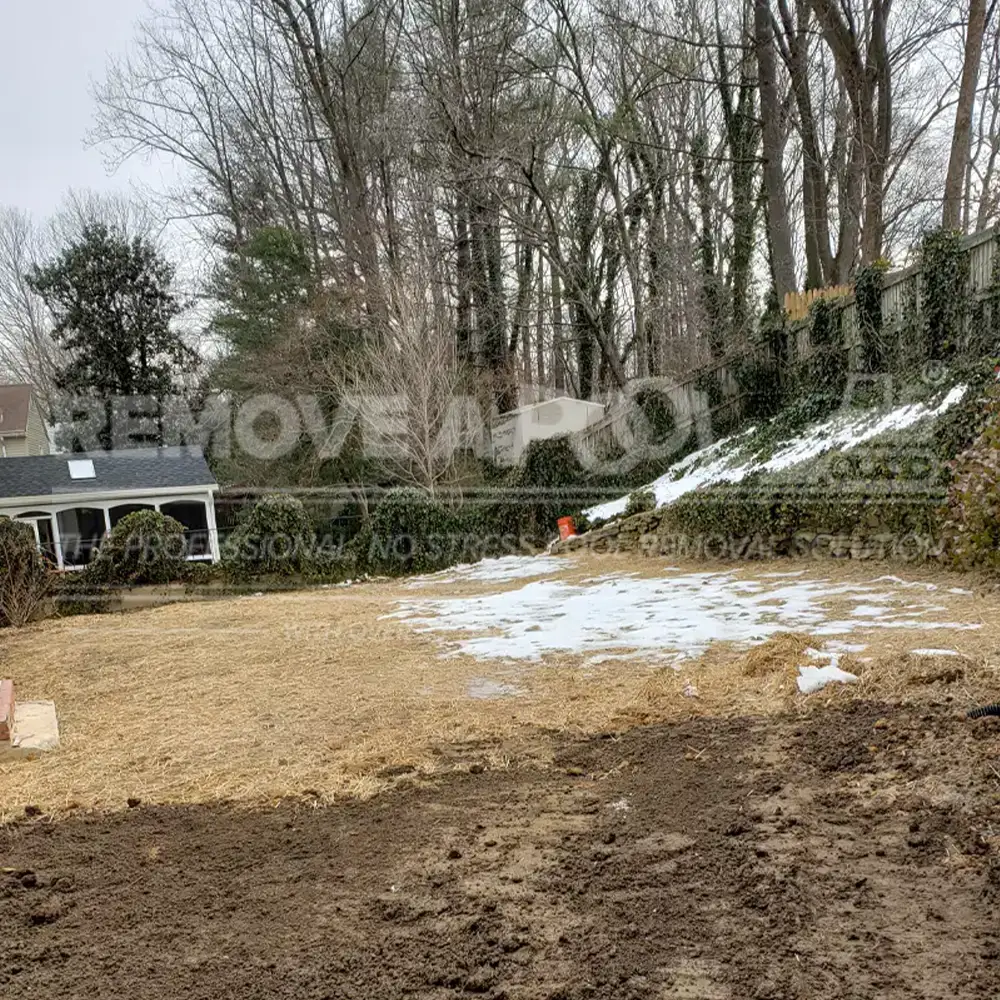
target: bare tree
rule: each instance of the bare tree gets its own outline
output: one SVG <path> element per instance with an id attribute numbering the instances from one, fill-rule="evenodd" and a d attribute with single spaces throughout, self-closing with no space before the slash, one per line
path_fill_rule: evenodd
<path id="1" fill-rule="evenodd" d="M 9 208 L 0 208 L 0 379 L 33 384 L 47 411 L 51 410 L 55 389 L 55 375 L 59 364 L 60 349 L 51 336 L 51 320 L 41 300 L 31 289 L 27 280 L 30 271 L 44 256 L 47 244 L 45 236 L 25 213 Z"/>
<path id="2" fill-rule="evenodd" d="M 771 252 L 771 267 L 776 296 L 779 302 L 783 301 L 785 294 L 796 289 L 796 281 L 784 177 L 784 155 L 785 139 L 781 121 L 781 98 L 778 89 L 774 38 L 771 14 L 766 0 L 754 0 L 754 25 L 760 89 L 764 168 L 764 185 L 767 201 L 767 222 Z"/>
<path id="3" fill-rule="evenodd" d="M 947 174 L 945 183 L 942 224 L 946 229 L 959 229 L 962 223 L 963 192 L 966 181 L 971 146 L 974 105 L 987 20 L 987 0 L 969 0 L 963 63 Z"/>
<path id="4" fill-rule="evenodd" d="M 941 124 L 963 89 L 948 57 L 954 11 L 922 0 L 735 0 L 675 5 L 662 0 L 413 0 L 166 0 L 167 10 L 144 21 L 133 57 L 113 62 L 98 94 L 101 110 L 95 135 L 118 158 L 149 150 L 165 151 L 185 164 L 190 178 L 175 207 L 196 220 L 207 246 L 238 254 L 261 229 L 288 229 L 307 250 L 317 289 L 332 298 L 365 349 L 400 351 L 401 296 L 417 295 L 432 328 L 453 331 L 456 355 L 480 397 L 499 412 L 518 402 L 518 379 L 546 383 L 540 390 L 605 398 L 636 376 L 667 374 L 682 380 L 709 363 L 719 371 L 750 342 L 766 294 L 848 281 L 859 265 L 901 249 L 941 206 L 933 188 L 945 174 Z M 981 221 L 995 216 L 999 53 L 990 33 L 987 86 L 972 106 L 973 154 L 965 156 L 964 213 Z M 309 347 L 306 381 L 345 364 L 342 340 L 318 337 Z M 267 360 L 234 356 L 218 372 L 266 374 Z M 282 377 L 294 378 L 300 350 L 293 323 Z M 418 284 L 407 278 L 412 260 L 423 260 Z"/>
<path id="5" fill-rule="evenodd" d="M 376 462 L 387 475 L 435 494 L 461 483 L 461 454 L 482 445 L 479 409 L 468 394 L 469 376 L 457 353 L 454 327 L 437 322 L 428 285 L 411 281 L 393 288 L 392 299 L 395 304 L 386 336 L 368 341 L 343 364 L 334 364 L 324 373 L 327 386 L 361 423 L 366 457 Z"/>

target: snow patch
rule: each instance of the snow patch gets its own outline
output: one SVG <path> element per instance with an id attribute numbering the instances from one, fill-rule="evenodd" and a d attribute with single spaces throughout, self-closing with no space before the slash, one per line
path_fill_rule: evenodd
<path id="1" fill-rule="evenodd" d="M 867 649 L 867 645 L 863 643 L 853 643 L 836 640 L 828 640 L 823 647 L 823 651 L 835 652 L 839 654 L 844 653 L 860 653 Z"/>
<path id="2" fill-rule="evenodd" d="M 832 663 L 822 667 L 807 665 L 800 666 L 797 681 L 798 688 L 804 695 L 819 691 L 832 682 L 847 683 L 854 683 L 858 680 L 857 676 L 843 670 Z"/>
<path id="3" fill-rule="evenodd" d="M 401 601 L 390 617 L 406 620 L 415 631 L 452 633 L 456 640 L 453 651 L 479 657 L 536 660 L 551 652 L 586 653 L 591 661 L 642 656 L 675 663 L 701 655 L 716 640 L 754 645 L 779 631 L 800 630 L 818 636 L 848 636 L 858 628 L 967 629 L 981 626 L 923 620 L 917 611 L 898 618 L 892 607 L 871 607 L 872 615 L 830 620 L 820 601 L 846 595 L 873 601 L 884 597 L 865 583 L 834 584 L 826 580 L 769 581 L 740 579 L 732 572 L 702 572 L 644 579 L 633 574 L 603 577 L 581 583 L 552 580 L 532 581 L 507 592 L 458 597 L 430 597 Z M 832 656 L 842 651 L 829 648 L 825 655 Z"/>
<path id="4" fill-rule="evenodd" d="M 887 575 L 875 579 L 875 582 L 893 582 L 905 588 L 919 588 L 927 591 L 932 592 L 937 590 L 937 585 L 932 583 L 915 581 L 905 581 L 896 576 Z"/>
<path id="5" fill-rule="evenodd" d="M 552 574 L 565 569 L 565 561 L 555 556 L 520 556 L 513 555 L 493 558 L 486 558 L 476 563 L 460 564 L 439 572 L 414 577 L 405 585 L 414 588 L 457 582 L 502 582 Z"/>

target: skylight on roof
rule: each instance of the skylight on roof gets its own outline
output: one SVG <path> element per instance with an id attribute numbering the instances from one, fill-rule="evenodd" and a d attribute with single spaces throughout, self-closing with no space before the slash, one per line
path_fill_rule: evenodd
<path id="1" fill-rule="evenodd" d="M 67 463 L 70 477 L 74 480 L 93 479 L 97 477 L 92 459 L 79 459 L 77 460 L 68 460 Z"/>

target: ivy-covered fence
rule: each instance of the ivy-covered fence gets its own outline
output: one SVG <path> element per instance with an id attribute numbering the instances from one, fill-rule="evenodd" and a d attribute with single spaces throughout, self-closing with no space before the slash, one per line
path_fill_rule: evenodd
<path id="1" fill-rule="evenodd" d="M 902 400 L 962 379 L 964 370 L 985 357 L 1000 356 L 1000 232 L 991 229 L 968 237 L 941 229 L 926 233 L 916 250 L 916 263 L 896 271 L 883 259 L 859 270 L 851 285 L 794 296 L 792 315 L 771 300 L 755 332 L 726 355 L 668 387 L 672 435 L 689 448 L 723 437 L 792 409 L 816 421 L 846 403 L 868 405 Z M 629 398 L 621 405 L 610 404 L 604 419 L 573 438 L 583 451 L 608 463 L 627 451 L 635 407 Z"/>
<path id="2" fill-rule="evenodd" d="M 1000 253 L 996 252 L 1000 233 L 994 228 L 964 237 L 953 231 L 937 230 L 926 233 L 917 249 L 917 262 L 906 268 L 892 271 L 887 261 L 879 261 L 856 274 L 853 294 L 831 302 L 831 307 L 839 309 L 843 348 L 847 351 L 850 370 L 887 373 L 918 377 L 923 364 L 961 358 L 971 360 L 996 351 L 994 332 L 1000 319 L 995 305 L 1000 297 Z M 811 328 L 812 316 L 800 325 Z"/>
<path id="3" fill-rule="evenodd" d="M 756 426 L 753 447 L 759 452 L 768 439 L 781 440 L 841 407 L 933 400 L 961 381 L 972 388 L 937 420 L 902 430 L 888 430 L 846 454 L 836 448 L 798 467 L 748 476 L 738 483 L 709 485 L 653 512 L 632 504 L 624 517 L 562 547 L 585 545 L 652 552 L 697 555 L 697 545 L 729 558 L 828 551 L 832 555 L 942 559 L 952 554 L 968 563 L 996 558 L 999 460 L 995 434 L 997 387 L 993 366 L 1000 352 L 1000 237 L 996 230 L 967 237 L 939 229 L 923 236 L 914 266 L 894 273 L 886 261 L 876 262 L 857 273 L 851 295 L 816 295 L 806 318 L 797 322 L 773 309 L 762 321 L 752 357 L 728 362 L 740 385 L 741 424 Z M 982 411 L 986 386 L 995 404 L 989 415 Z M 986 421 L 986 436 L 968 451 Z"/>
<path id="4" fill-rule="evenodd" d="M 795 404 L 806 403 L 816 418 L 844 403 L 846 396 L 866 405 L 888 401 L 921 386 L 933 389 L 959 378 L 962 370 L 1000 352 L 1000 232 L 993 229 L 965 237 L 954 231 L 938 230 L 927 232 L 916 249 L 916 263 L 894 272 L 887 260 L 877 261 L 856 273 L 852 293 L 815 297 L 804 320 L 777 315 L 762 323 L 759 348 L 770 363 L 762 387 L 742 379 L 744 423 L 757 421 Z"/>

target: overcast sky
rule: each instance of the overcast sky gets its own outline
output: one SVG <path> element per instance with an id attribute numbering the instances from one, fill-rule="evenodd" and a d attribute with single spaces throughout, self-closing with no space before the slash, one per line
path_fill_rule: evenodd
<path id="1" fill-rule="evenodd" d="M 166 187 L 170 164 L 149 164 L 134 159 L 109 177 L 100 150 L 84 148 L 84 137 L 93 120 L 94 103 L 90 93 L 92 79 L 101 79 L 109 53 L 125 53 L 132 36 L 132 26 L 147 7 L 142 0 L 48 0 L 32 3 L 21 0 L 0 0 L 0 34 L 3 40 L 0 62 L 0 204 L 24 208 L 40 219 L 55 211 L 67 189 L 128 190 L 136 181 L 158 189 Z"/>

